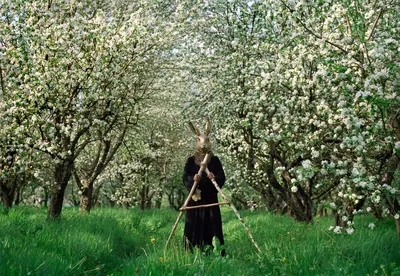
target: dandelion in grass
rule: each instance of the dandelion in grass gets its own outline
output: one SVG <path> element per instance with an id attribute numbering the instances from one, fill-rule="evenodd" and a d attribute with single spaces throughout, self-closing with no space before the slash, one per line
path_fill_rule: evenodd
<path id="1" fill-rule="evenodd" d="M 153 245 L 156 241 L 156 239 L 155 238 L 151 238 L 151 240 L 150 240 Z"/>
<path id="2" fill-rule="evenodd" d="M 292 186 L 291 189 L 292 192 L 295 193 L 299 190 L 298 189 L 296 186 Z"/>
<path id="3" fill-rule="evenodd" d="M 162 263 L 163 261 L 163 257 L 159 257 L 159 262 Z"/>
<path id="4" fill-rule="evenodd" d="M 376 227 L 374 223 L 371 223 L 367 226 L 372 230 Z"/>

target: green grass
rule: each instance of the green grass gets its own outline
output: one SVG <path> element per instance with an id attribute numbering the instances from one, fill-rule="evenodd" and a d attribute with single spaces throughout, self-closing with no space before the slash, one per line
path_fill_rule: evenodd
<path id="1" fill-rule="evenodd" d="M 392 219 L 376 222 L 372 217 L 362 216 L 356 217 L 356 232 L 352 235 L 336 235 L 328 229 L 334 220 L 330 218 L 317 218 L 312 225 L 294 222 L 288 216 L 278 216 L 263 212 L 241 212 L 252 232 L 262 251 L 259 255 L 241 224 L 229 207 L 222 207 L 223 227 L 226 243 L 227 257 L 220 257 L 216 251 L 208 257 L 196 249 L 192 254 L 181 249 L 184 218 L 178 227 L 168 249 L 164 251 L 164 246 L 178 213 L 167 209 L 142 211 L 135 209 L 124 211 L 120 209 L 100 208 L 94 209 L 90 215 L 81 215 L 76 208 L 64 208 L 61 221 L 49 222 L 45 221 L 46 211 L 28 207 L 17 207 L 8 212 L 0 209 L 0 275 L 202 275 L 400 275 L 400 238 L 395 235 L 395 226 Z M 375 222 L 377 226 L 373 231 L 368 228 L 369 222 Z"/>

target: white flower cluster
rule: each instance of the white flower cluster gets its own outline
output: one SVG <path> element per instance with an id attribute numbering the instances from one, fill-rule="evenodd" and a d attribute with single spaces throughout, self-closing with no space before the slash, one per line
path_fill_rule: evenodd
<path id="1" fill-rule="evenodd" d="M 376 227 L 374 223 L 369 223 L 368 227 L 372 230 L 374 230 L 375 226 Z"/>
<path id="2" fill-rule="evenodd" d="M 329 231 L 332 231 L 336 234 L 342 234 L 342 227 L 340 226 L 330 226 L 329 229 Z"/>

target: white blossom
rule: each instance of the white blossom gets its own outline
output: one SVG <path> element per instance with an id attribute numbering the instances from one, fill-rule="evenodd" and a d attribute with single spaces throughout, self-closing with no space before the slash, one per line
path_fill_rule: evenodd
<path id="1" fill-rule="evenodd" d="M 334 231 L 335 234 L 341 234 L 342 232 L 342 227 L 338 226 L 336 226 L 333 231 Z"/>
<path id="2" fill-rule="evenodd" d="M 347 228 L 346 231 L 349 235 L 352 235 L 354 232 L 354 228 L 350 227 L 351 228 Z"/>
<path id="3" fill-rule="evenodd" d="M 369 223 L 368 227 L 372 230 L 376 227 L 374 223 Z"/>

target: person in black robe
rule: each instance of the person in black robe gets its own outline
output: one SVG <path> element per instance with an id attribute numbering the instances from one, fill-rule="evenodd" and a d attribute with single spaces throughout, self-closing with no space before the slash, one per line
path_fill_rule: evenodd
<path id="1" fill-rule="evenodd" d="M 225 182 L 225 174 L 221 163 L 218 157 L 212 154 L 208 136 L 210 127 L 207 121 L 206 130 L 206 136 L 201 135 L 197 129 L 191 126 L 192 130 L 194 130 L 198 137 L 197 146 L 195 155 L 188 158 L 183 173 L 183 181 L 186 188 L 190 191 L 196 179 L 198 179 L 198 185 L 195 193 L 189 201 L 188 206 L 206 205 L 218 202 L 218 192 L 211 180 L 213 177 L 221 189 Z M 219 206 L 214 206 L 205 208 L 187 209 L 186 216 L 184 232 L 184 247 L 190 250 L 196 246 L 202 250 L 207 249 L 206 253 L 209 254 L 213 248 L 212 242 L 214 237 L 218 238 L 221 246 L 224 245 L 224 240 L 222 228 L 221 214 Z M 204 158 L 206 153 L 211 155 L 207 166 L 210 172 L 208 176 L 204 171 L 201 176 L 197 175 L 200 169 L 200 165 Z M 225 256 L 225 249 L 222 249 L 221 256 Z"/>

